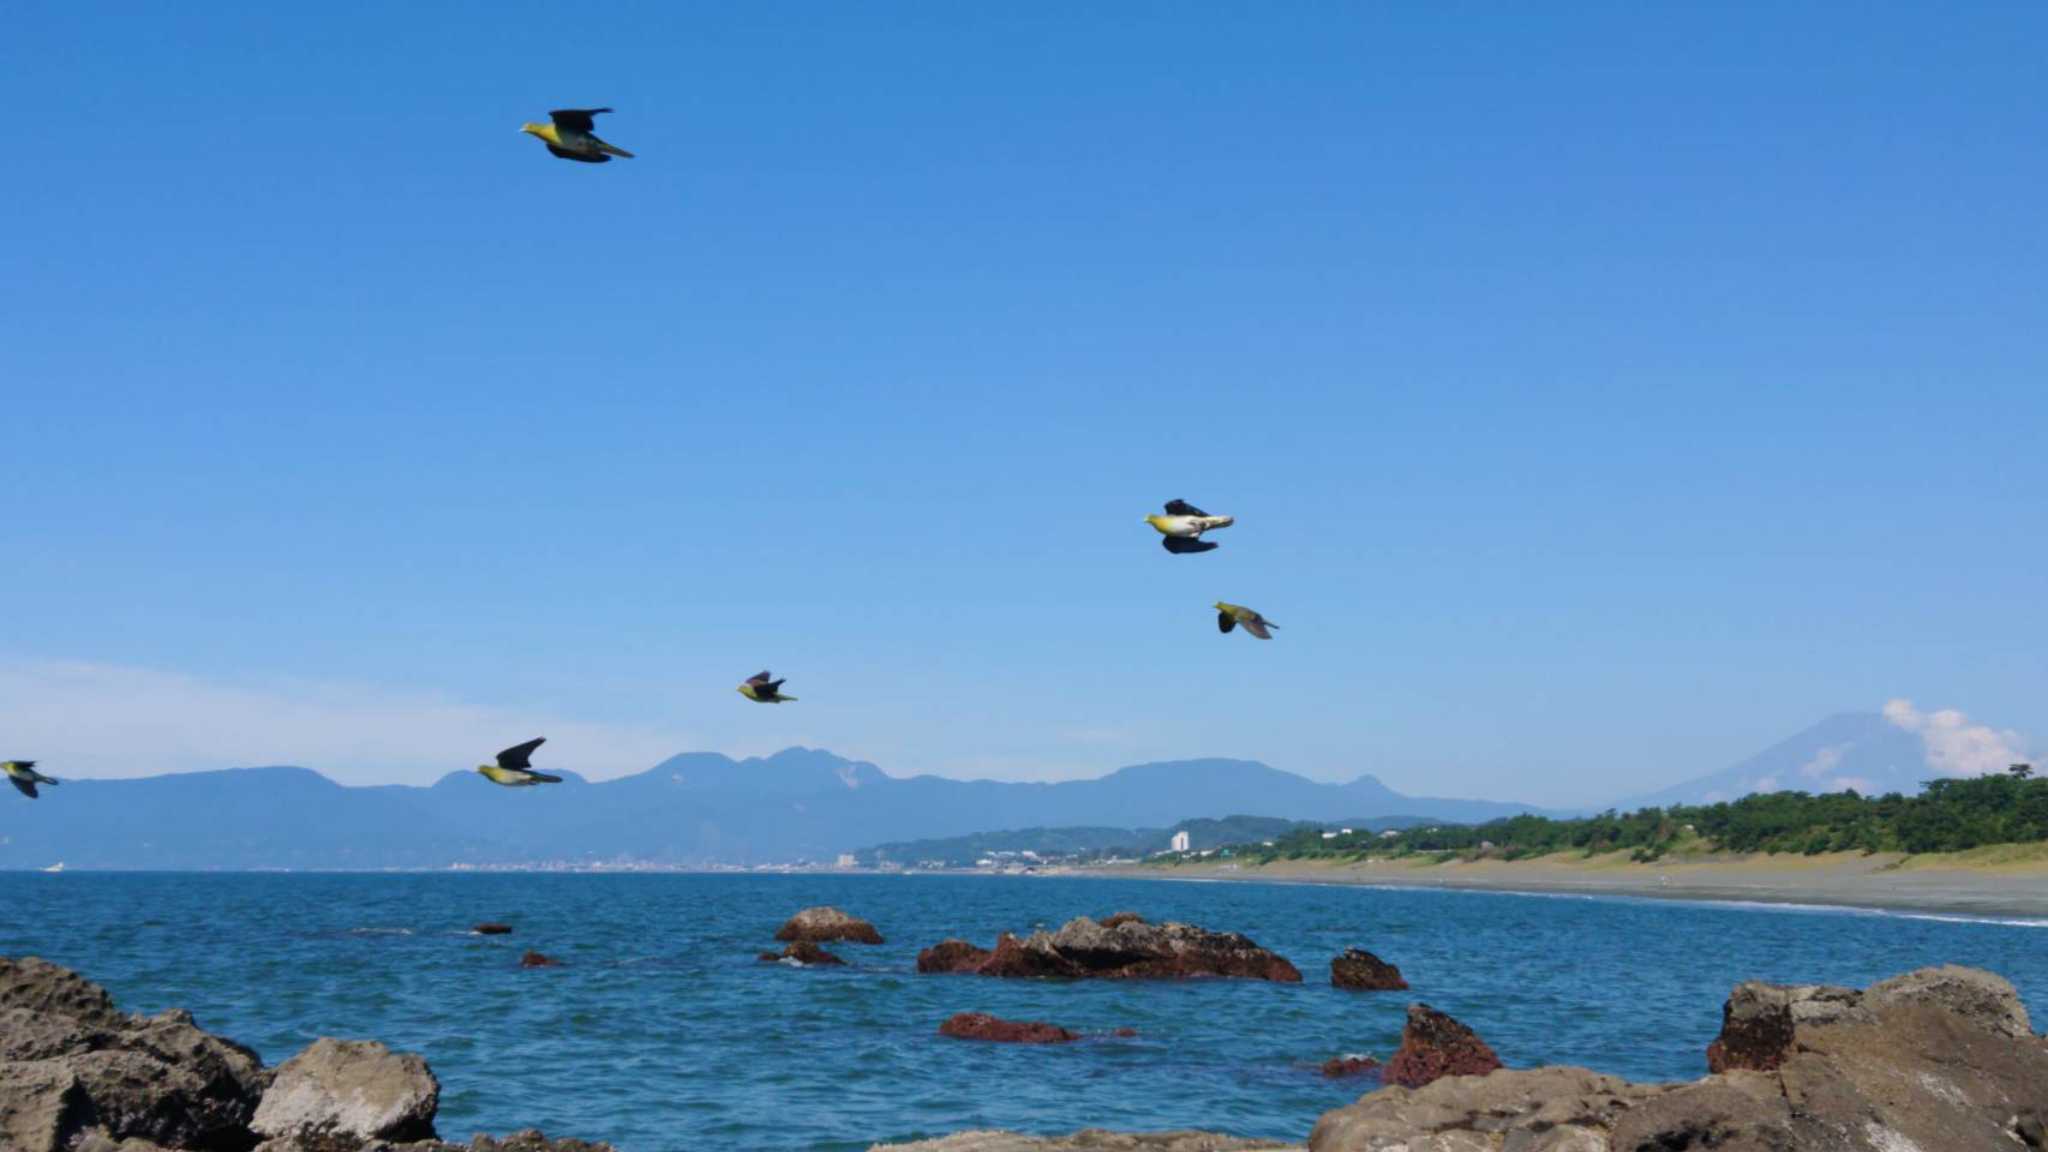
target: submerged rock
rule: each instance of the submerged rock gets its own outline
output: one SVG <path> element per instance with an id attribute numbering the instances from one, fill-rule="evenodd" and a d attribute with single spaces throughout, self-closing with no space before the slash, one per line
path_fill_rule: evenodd
<path id="1" fill-rule="evenodd" d="M 561 961 L 534 950 L 528 950 L 522 954 L 520 961 L 520 968 L 535 968 L 560 966 Z"/>
<path id="2" fill-rule="evenodd" d="M 1491 1048 L 1464 1024 L 1426 1004 L 1414 1004 L 1409 1007 L 1400 1048 L 1385 1066 L 1385 1083 L 1417 1088 L 1446 1076 L 1483 1076 L 1502 1067 L 1501 1061 Z"/>
<path id="3" fill-rule="evenodd" d="M 1419 1089 L 1387 1087 L 1323 1117 L 1310 1138 L 1311 1152 L 1439 1152 L 1490 1149 L 1596 1152 L 1611 1150 L 1717 1149 L 1756 1152 L 2018 1152 L 2048 1148 L 2048 1040 L 2032 1035 L 2024 1008 L 2010 984 L 1990 973 L 1953 967 L 1920 970 L 1864 989 L 1744 983 L 1731 993 L 1711 1060 L 1725 1070 L 1685 1084 L 1637 1084 L 1575 1068 L 1505 1069 L 1480 1078 L 1446 1077 Z"/>
<path id="4" fill-rule="evenodd" d="M 793 960 L 807 966 L 826 966 L 845 965 L 845 960 L 809 941 L 797 941 L 786 946 L 781 952 L 765 951 L 759 954 L 759 960 L 768 963 Z"/>
<path id="5" fill-rule="evenodd" d="M 1379 1076 L 1383 1068 L 1379 1060 L 1369 1055 L 1346 1055 L 1331 1058 L 1321 1065 L 1321 1074 L 1327 1078 L 1346 1078 L 1367 1075 Z"/>
<path id="6" fill-rule="evenodd" d="M 1350 948 L 1331 961 L 1331 981 L 1333 986 L 1363 990 L 1406 990 L 1409 986 L 1397 967 L 1362 949 Z"/>
<path id="7" fill-rule="evenodd" d="M 1024 940 L 1005 933 L 987 954 L 961 941 L 947 941 L 919 955 L 919 971 L 969 972 L 1006 978 L 1105 979 L 1174 979 L 1221 977 L 1300 982 L 1300 973 L 1291 963 L 1240 934 L 1215 932 L 1183 923 L 1148 924 L 1134 916 L 1111 925 L 1083 917 L 1068 922 L 1056 932 L 1037 931 Z"/>
<path id="8" fill-rule="evenodd" d="M 802 909 L 785 923 L 774 936 L 777 941 L 819 943 L 842 940 L 879 946 L 885 941 L 871 923 L 845 913 L 835 907 L 819 906 Z"/>
<path id="9" fill-rule="evenodd" d="M 919 973 L 944 973 L 977 972 L 991 955 L 989 951 L 962 940 L 948 939 L 919 952 L 915 967 Z"/>
<path id="10" fill-rule="evenodd" d="M 955 1038 L 1019 1044 L 1046 1044 L 1069 1043 L 1079 1039 L 1079 1035 L 1064 1028 L 1044 1022 L 1005 1020 L 985 1013 L 963 1012 L 951 1017 L 940 1025 L 939 1034 Z"/>
<path id="11" fill-rule="evenodd" d="M 496 922 L 484 922 L 476 925 L 471 929 L 474 934 L 490 936 L 510 934 L 513 930 L 510 925 Z"/>
<path id="12" fill-rule="evenodd" d="M 433 1138 L 440 1085 L 423 1058 L 412 1053 L 394 1053 L 381 1043 L 321 1038 L 279 1067 L 249 1126 L 259 1135 L 308 1141 L 318 1138 L 421 1140 Z"/>
<path id="13" fill-rule="evenodd" d="M 868 1152 L 1301 1152 L 1299 1145 L 1241 1139 L 1219 1134 L 1187 1131 L 1137 1134 L 1088 1129 L 1063 1137 L 1038 1137 L 1003 1131 L 962 1132 L 936 1139 L 894 1144 L 875 1144 Z"/>

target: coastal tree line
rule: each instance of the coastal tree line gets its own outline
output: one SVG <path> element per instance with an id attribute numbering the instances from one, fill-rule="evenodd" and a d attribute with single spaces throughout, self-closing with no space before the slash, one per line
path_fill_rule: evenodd
<path id="1" fill-rule="evenodd" d="M 1864 796 L 1853 790 L 1819 795 L 1796 791 L 1753 794 L 1731 802 L 1647 808 L 1626 813 L 1611 810 L 1576 820 L 1523 815 L 1472 825 L 1437 824 L 1382 832 L 1360 831 L 1332 836 L 1318 830 L 1298 829 L 1265 845 L 1232 845 L 1231 855 L 1250 860 L 1437 854 L 1521 858 L 1570 851 L 1591 855 L 1628 850 L 1637 861 L 1653 861 L 1678 848 L 1774 853 L 1877 852 L 1931 853 L 1963 851 L 1986 846 L 2048 842 L 2048 778 L 2036 777 L 2031 766 L 2018 763 L 2002 774 L 1928 781 L 1918 795 Z"/>

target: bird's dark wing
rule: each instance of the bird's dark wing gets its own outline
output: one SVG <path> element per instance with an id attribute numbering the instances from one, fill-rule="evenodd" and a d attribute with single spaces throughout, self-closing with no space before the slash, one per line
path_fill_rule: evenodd
<path id="1" fill-rule="evenodd" d="M 497 765 L 501 768 L 523 770 L 530 770 L 530 756 L 546 740 L 542 737 L 501 751 L 496 758 Z"/>
<path id="2" fill-rule="evenodd" d="M 590 109 L 568 109 L 552 110 L 549 114 L 552 122 L 557 128 L 583 133 L 591 132 L 594 128 L 594 115 L 612 112 L 609 107 Z"/>
<path id="3" fill-rule="evenodd" d="M 1225 634 L 1230 633 L 1236 626 L 1237 622 L 1234 616 L 1228 612 L 1219 611 L 1217 622 L 1219 631 Z"/>
<path id="4" fill-rule="evenodd" d="M 38 797 L 38 793 L 35 783 L 29 780 L 9 775 L 9 780 L 17 790 L 29 798 L 34 799 Z"/>
<path id="5" fill-rule="evenodd" d="M 1195 538 L 1168 536 L 1162 536 L 1162 545 L 1168 552 L 1176 554 L 1188 554 L 1205 552 L 1217 548 L 1218 544 L 1214 542 L 1208 542 Z"/>
<path id="6" fill-rule="evenodd" d="M 1166 503 L 1165 510 L 1169 515 L 1207 517 L 1207 513 L 1183 500 L 1175 499 Z"/>
<path id="7" fill-rule="evenodd" d="M 37 761 L 30 760 L 24 761 L 16 761 L 17 766 L 26 769 L 32 769 L 36 767 Z"/>
<path id="8" fill-rule="evenodd" d="M 1249 618 L 1241 622 L 1247 632 L 1259 639 L 1271 639 L 1268 627 L 1276 627 L 1270 624 L 1262 617 L 1254 614 Z"/>
<path id="9" fill-rule="evenodd" d="M 601 153 L 593 154 L 566 150 L 551 144 L 546 144 L 547 150 L 557 157 L 570 160 L 589 163 L 607 163 L 611 160 L 609 156 Z"/>
<path id="10" fill-rule="evenodd" d="M 769 686 L 771 681 L 771 674 L 767 671 L 763 671 L 747 679 L 746 683 L 758 686 Z"/>

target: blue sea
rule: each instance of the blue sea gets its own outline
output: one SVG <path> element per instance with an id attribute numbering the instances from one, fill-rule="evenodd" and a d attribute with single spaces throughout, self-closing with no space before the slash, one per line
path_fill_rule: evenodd
<path id="1" fill-rule="evenodd" d="M 2048 1020 L 2048 926 L 1793 908 L 1329 886 L 1070 878 L 919 876 L 96 874 L 0 874 L 0 954 L 37 954 L 82 970 L 133 1011 L 188 1007 L 202 1024 L 280 1062 L 319 1035 L 377 1039 L 425 1054 L 444 1086 L 439 1126 L 446 1137 L 527 1128 L 613 1142 L 628 1152 L 842 1150 L 967 1128 L 1189 1127 L 1301 1139 L 1321 1112 L 1354 1099 L 1359 1085 L 1323 1080 L 1316 1066 L 1341 1052 L 1391 1053 L 1410 999 L 1424 1000 L 1471 1024 L 1511 1066 L 1567 1062 L 1643 1080 L 1698 1077 L 1728 988 L 1745 978 L 1858 985 L 1938 961 L 1984 966 L 2016 982 L 2037 1019 Z M 1123 910 L 1243 932 L 1296 962 L 1306 982 L 1036 983 L 914 973 L 917 949 L 953 935 L 987 945 L 999 933 Z M 847 969 L 798 969 L 754 960 L 789 913 L 827 903 L 872 920 L 888 940 L 884 946 L 837 945 Z M 939 1038 L 937 1024 L 963 1009 L 1048 1021 L 1090 1033 L 1134 1026 L 1140 1036 L 1042 1048 L 990 1045 Z M 1402 967 L 1411 993 L 1347 994 L 1327 985 L 1328 958 L 1350 945 L 1367 948 Z M 518 957 L 531 947 L 563 961 L 560 968 L 521 970 Z M 468 928 L 488 919 L 515 925 L 512 936 L 477 937 Z"/>

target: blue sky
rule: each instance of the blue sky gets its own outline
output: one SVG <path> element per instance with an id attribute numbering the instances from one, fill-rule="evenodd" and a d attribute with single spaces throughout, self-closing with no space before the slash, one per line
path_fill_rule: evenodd
<path id="1" fill-rule="evenodd" d="M 0 493 L 0 723 L 61 775 L 296 761 L 350 780 L 424 780 L 540 730 L 558 764 L 613 775 L 671 750 L 824 746 L 906 771 L 1055 779 L 1176 755 L 1244 755 L 1325 779 L 1372 771 L 1404 790 L 1582 803 L 1719 768 L 1831 712 L 1903 698 L 2048 736 L 2044 229 L 2048 142 L 2037 60 L 2048 16 L 2040 6 L 1791 5 L 1026 5 L 230 6 L 122 10 L 35 3 L 10 9 L 0 91 L 15 110 L 0 197 L 0 383 L 10 463 Z M 599 129 L 640 158 L 599 167 L 555 161 L 516 127 L 555 106 L 614 105 Z M 1240 517 L 1213 554 L 1169 558 L 1140 518 L 1173 496 Z M 1247 602 L 1284 626 L 1271 644 L 1215 634 L 1210 603 Z M 764 665 L 789 676 L 798 706 L 751 707 L 731 687 Z"/>

